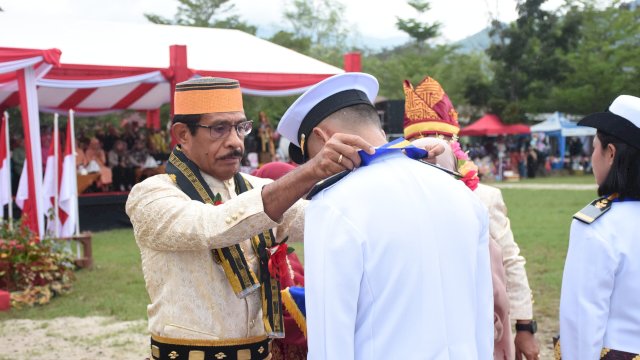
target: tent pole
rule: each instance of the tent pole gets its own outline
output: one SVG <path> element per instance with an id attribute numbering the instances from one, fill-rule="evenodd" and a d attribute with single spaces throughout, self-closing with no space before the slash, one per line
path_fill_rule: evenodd
<path id="1" fill-rule="evenodd" d="M 192 74 L 187 65 L 187 47 L 184 45 L 170 45 L 170 71 L 171 75 L 170 82 L 171 86 L 170 93 L 170 118 L 173 118 L 174 112 L 174 96 L 176 84 L 188 80 L 192 75 Z M 177 143 L 177 142 L 172 133 L 171 135 L 171 147 L 173 148 Z"/>

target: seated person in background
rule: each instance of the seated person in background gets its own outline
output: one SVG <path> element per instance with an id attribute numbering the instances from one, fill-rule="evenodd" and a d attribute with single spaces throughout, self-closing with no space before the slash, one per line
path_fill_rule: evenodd
<path id="1" fill-rule="evenodd" d="M 76 144 L 76 150 L 75 148 L 76 156 L 76 166 L 77 170 L 80 175 L 86 175 L 87 173 L 86 167 L 88 163 L 86 159 L 85 151 L 88 146 L 87 142 L 81 139 L 79 139 Z"/>
<path id="2" fill-rule="evenodd" d="M 149 135 L 148 142 L 150 153 L 155 159 L 162 160 L 167 160 L 170 152 L 169 147 L 167 140 L 166 134 L 162 130 L 156 129 L 150 129 L 151 134 Z"/>
<path id="3" fill-rule="evenodd" d="M 127 151 L 126 143 L 122 140 L 116 140 L 111 151 L 108 154 L 108 165 L 112 168 L 113 176 L 113 186 L 116 191 L 123 191 L 130 190 L 135 183 L 135 173 L 131 162 L 131 158 Z"/>
<path id="4" fill-rule="evenodd" d="M 99 140 L 95 137 L 90 139 L 89 145 L 85 152 L 86 168 L 89 173 L 94 172 L 100 172 L 100 177 L 96 185 L 102 191 L 108 191 L 112 181 L 112 172 L 110 168 L 106 166 L 106 155 Z"/>
<path id="5" fill-rule="evenodd" d="M 132 149 L 130 153 L 131 158 L 131 162 L 134 167 L 140 168 L 144 167 L 148 156 L 149 156 L 149 152 L 145 145 L 144 139 L 136 140 Z"/>
<path id="6" fill-rule="evenodd" d="M 148 150 L 143 139 L 138 139 L 135 143 L 130 156 L 132 165 L 135 169 L 136 175 L 136 183 L 145 179 L 149 176 L 156 174 L 160 172 L 149 172 L 144 169 L 149 169 L 156 168 L 157 164 L 154 158 L 150 155 Z"/>

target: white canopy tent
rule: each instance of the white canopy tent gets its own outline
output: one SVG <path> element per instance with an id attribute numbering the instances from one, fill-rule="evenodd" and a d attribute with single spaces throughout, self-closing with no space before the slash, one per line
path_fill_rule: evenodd
<path id="1" fill-rule="evenodd" d="M 16 18 L 0 12 L 0 33 L 5 34 L 0 41 L 0 48 L 57 48 L 62 51 L 61 64 L 38 81 L 39 109 L 46 111 L 63 111 L 74 108 L 79 114 L 93 114 L 120 109 L 153 110 L 170 101 L 175 83 L 196 76 L 218 76 L 238 79 L 244 93 L 252 95 L 277 96 L 298 94 L 325 78 L 344 71 L 338 68 L 243 32 L 235 30 L 147 24 L 115 23 L 80 20 L 74 21 L 60 21 L 56 19 Z M 0 84 L 0 108 L 16 105 L 15 92 L 17 84 Z"/>
<path id="2" fill-rule="evenodd" d="M 157 117 L 154 126 L 159 127 L 159 106 L 171 102 L 175 84 L 196 76 L 214 76 L 238 79 L 243 92 L 250 95 L 281 96 L 298 94 L 327 77 L 345 72 L 341 69 L 243 32 L 235 30 L 147 24 L 127 24 L 79 20 L 69 21 L 52 18 L 17 18 L 8 13 L 0 13 L 0 113 L 6 108 L 21 105 L 25 129 L 31 129 L 27 151 L 36 155 L 28 157 L 30 168 L 36 169 L 30 177 L 32 183 L 39 184 L 35 179 L 41 179 L 42 160 L 40 154 L 38 111 L 63 112 L 73 109 L 79 115 L 93 115 L 125 109 L 145 110 Z M 29 49 L 50 49 L 38 55 L 39 59 L 33 60 Z M 30 195 L 40 200 L 40 187 L 31 185 Z M 27 55 L 15 57 L 15 52 L 27 51 Z M 32 228 L 42 230 L 42 222 Z M 37 205 L 34 215 L 43 207 Z M 55 52 L 59 58 L 49 59 Z M 36 219 L 42 216 L 31 216 Z"/>
<path id="3" fill-rule="evenodd" d="M 564 117 L 560 112 L 556 112 L 549 117 L 549 118 L 542 122 L 531 127 L 531 133 L 542 132 L 552 135 L 558 134 L 563 137 L 582 136 L 592 136 L 596 134 L 596 129 L 584 126 L 580 126 Z"/>
<path id="4" fill-rule="evenodd" d="M 596 129 L 590 127 L 580 126 L 570 121 L 559 112 L 555 112 L 546 120 L 531 127 L 531 133 L 544 133 L 548 136 L 557 138 L 559 158 L 563 161 L 554 166 L 559 167 L 564 166 L 564 161 L 566 149 L 566 137 L 573 137 L 594 136 L 596 133 Z"/>

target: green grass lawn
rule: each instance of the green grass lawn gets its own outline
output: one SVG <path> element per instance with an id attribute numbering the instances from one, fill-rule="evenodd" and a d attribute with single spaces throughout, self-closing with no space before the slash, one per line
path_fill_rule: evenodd
<path id="1" fill-rule="evenodd" d="M 0 312 L 0 320 L 11 318 L 47 319 L 65 316 L 75 316 L 82 317 L 95 315 L 112 316 L 122 320 L 146 319 L 146 306 L 149 301 L 145 288 L 141 270 L 139 250 L 134 240 L 132 229 L 120 229 L 110 231 L 94 233 L 92 241 L 94 260 L 94 265 L 93 269 L 80 270 L 75 273 L 77 278 L 74 283 L 72 292 L 63 296 L 54 298 L 48 305 L 6 312 Z"/>
<path id="2" fill-rule="evenodd" d="M 503 189 L 502 193 L 507 204 L 512 228 L 516 241 L 521 249 L 521 253 L 527 260 L 526 268 L 534 298 L 534 314 L 553 318 L 557 317 L 562 274 L 568 243 L 569 232 L 572 215 L 596 197 L 596 193 L 589 191 Z"/>
<path id="3" fill-rule="evenodd" d="M 555 175 L 543 177 L 529 178 L 522 179 L 515 183 L 530 184 L 581 184 L 579 185 L 588 184 L 595 184 L 595 182 L 593 174 L 589 174 L 586 175 L 559 176 Z M 489 182 L 486 183 L 490 184 Z"/>
<path id="4" fill-rule="evenodd" d="M 97 233 L 93 234 L 94 269 L 77 271 L 77 279 L 72 293 L 54 299 L 46 306 L 0 313 L 0 320 L 15 318 L 46 319 L 63 316 L 81 316 L 100 315 L 113 316 L 122 320 L 145 319 L 148 300 L 140 267 L 140 256 L 130 228 Z M 502 189 L 508 207 L 513 231 L 522 253 L 527 259 L 527 270 L 534 295 L 536 316 L 557 317 L 562 270 L 566 253 L 571 216 L 596 196 L 593 191 Z M 593 183 L 593 176 L 564 178 L 542 178 L 523 180 L 527 182 L 560 183 Z M 302 261 L 304 256 L 302 244 L 289 244 L 295 248 Z"/>

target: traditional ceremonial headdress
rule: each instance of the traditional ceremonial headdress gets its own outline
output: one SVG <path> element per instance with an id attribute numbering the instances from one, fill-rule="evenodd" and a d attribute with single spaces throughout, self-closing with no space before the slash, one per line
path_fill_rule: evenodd
<path id="1" fill-rule="evenodd" d="M 372 105 L 378 91 L 378 83 L 375 77 L 364 73 L 343 73 L 328 78 L 315 85 L 298 98 L 282 117 L 278 126 L 278 132 L 290 141 L 289 152 L 290 157 L 294 162 L 301 164 L 305 162 L 308 154 L 305 143 L 312 131 L 319 123 L 330 115 L 339 110 L 353 105 L 364 104 Z"/>
<path id="2" fill-rule="evenodd" d="M 404 81 L 403 85 L 405 96 L 404 135 L 405 139 L 410 140 L 424 136 L 435 135 L 441 135 L 451 137 L 456 136 L 460 129 L 458 121 L 458 115 L 449 98 L 439 83 L 432 78 L 427 76 L 414 88 L 408 80 Z"/>
<path id="3" fill-rule="evenodd" d="M 403 84 L 406 98 L 405 99 L 404 137 L 418 147 L 423 147 L 432 143 L 420 139 L 424 137 L 451 138 L 446 141 L 445 154 L 438 156 L 443 158 L 453 153 L 455 159 L 455 164 L 447 164 L 462 175 L 461 180 L 472 190 L 476 189 L 479 181 L 478 174 L 478 168 L 463 150 L 457 140 L 457 135 L 460 129 L 458 121 L 458 115 L 449 98 L 439 83 L 434 79 L 428 76 L 414 88 L 406 79 Z M 450 146 L 450 153 L 446 150 Z"/>
<path id="4" fill-rule="evenodd" d="M 185 115 L 215 113 L 220 112 L 239 112 L 243 111 L 243 107 L 242 96 L 240 86 L 238 81 L 233 79 L 206 77 L 201 77 L 176 84 L 174 103 L 174 115 Z"/>

